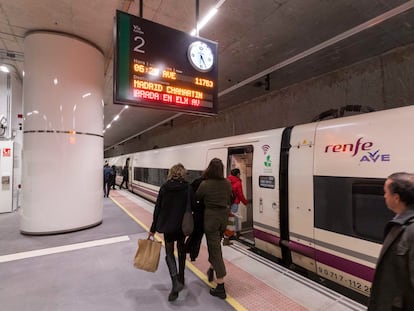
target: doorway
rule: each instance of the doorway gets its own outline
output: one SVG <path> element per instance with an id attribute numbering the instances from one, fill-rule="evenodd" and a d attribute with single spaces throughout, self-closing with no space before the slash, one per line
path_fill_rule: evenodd
<path id="1" fill-rule="evenodd" d="M 242 189 L 248 203 L 245 205 L 241 202 L 239 206 L 238 214 L 240 215 L 241 230 L 240 231 L 241 234 L 239 239 L 250 244 L 254 244 L 253 226 L 252 191 L 252 174 L 253 152 L 253 148 L 252 144 L 247 146 L 244 146 L 229 148 L 228 153 L 228 158 L 227 173 L 230 175 L 231 170 L 237 168 L 240 170 L 240 177 L 242 181 Z"/>

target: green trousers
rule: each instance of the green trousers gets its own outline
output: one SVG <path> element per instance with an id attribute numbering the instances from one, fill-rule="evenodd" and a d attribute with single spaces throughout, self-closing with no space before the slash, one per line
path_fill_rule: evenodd
<path id="1" fill-rule="evenodd" d="M 207 244 L 209 257 L 209 261 L 213 267 L 216 273 L 216 278 L 223 278 L 226 274 L 226 270 L 222 254 L 221 243 L 222 238 L 227 225 L 228 215 L 229 217 L 230 209 L 228 208 L 210 208 L 206 207 L 204 213 L 204 230 L 206 237 Z"/>

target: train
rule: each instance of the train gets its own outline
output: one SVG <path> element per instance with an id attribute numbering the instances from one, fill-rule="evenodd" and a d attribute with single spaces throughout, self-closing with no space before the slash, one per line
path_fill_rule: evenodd
<path id="1" fill-rule="evenodd" d="M 155 203 L 159 188 L 166 179 L 168 168 L 177 163 L 182 163 L 188 170 L 189 182 L 200 176 L 212 158 L 220 158 L 225 166 L 225 173 L 230 174 L 230 169 L 240 168 L 244 191 L 248 202 L 247 207 L 241 203 L 239 208 L 242 218 L 242 239 L 251 244 L 253 248 L 289 267 L 302 270 L 351 293 L 356 300 L 366 302 L 370 294 L 376 264 L 382 244 L 385 224 L 394 216 L 387 208 L 383 196 L 383 186 L 387 176 L 395 172 L 414 171 L 413 143 L 414 123 L 414 105 L 280 128 L 128 154 L 106 159 L 110 165 L 116 165 L 118 173 L 129 157 L 129 190 Z"/>

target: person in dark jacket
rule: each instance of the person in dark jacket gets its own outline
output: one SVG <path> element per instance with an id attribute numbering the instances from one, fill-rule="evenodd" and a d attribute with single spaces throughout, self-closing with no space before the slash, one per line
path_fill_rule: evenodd
<path id="1" fill-rule="evenodd" d="M 414 203 L 414 174 L 404 173 L 394 173 L 388 177 L 384 185 L 384 196 L 387 207 L 397 215 L 386 225 L 385 232 L 386 236 L 378 260 L 374 277 L 370 299 L 368 307 L 368 311 L 410 311 L 414 310 Z"/>
<path id="2" fill-rule="evenodd" d="M 103 183 L 104 197 L 108 197 L 110 192 L 110 187 L 111 173 L 112 171 L 111 166 L 110 168 L 107 162 L 104 164 L 103 173 Z"/>
<path id="3" fill-rule="evenodd" d="M 113 165 L 112 165 L 111 169 L 112 167 L 111 182 L 111 189 L 115 190 L 116 180 L 116 167 L 117 166 Z"/>
<path id="4" fill-rule="evenodd" d="M 128 189 L 129 175 L 129 170 L 128 172 L 129 166 L 129 164 L 130 158 L 127 158 L 126 161 L 125 165 L 122 170 L 122 173 L 123 179 L 119 189 L 121 190 L 123 186 L 124 182 L 126 185 L 126 187 L 124 188 Z"/>
<path id="5" fill-rule="evenodd" d="M 227 225 L 227 221 L 230 210 L 230 200 L 232 193 L 230 182 L 224 176 L 224 165 L 220 159 L 214 157 L 210 162 L 203 175 L 204 180 L 201 183 L 196 192 L 196 201 L 202 201 L 205 207 L 204 214 L 204 230 L 207 243 L 210 267 L 207 273 L 208 279 L 211 283 L 214 277 L 214 271 L 216 275 L 217 288 L 210 288 L 210 294 L 222 299 L 226 299 L 226 293 L 224 285 L 224 278 L 226 275 L 226 269 L 222 255 L 221 240 Z"/>
<path id="6" fill-rule="evenodd" d="M 186 170 L 183 165 L 179 163 L 171 167 L 168 173 L 167 181 L 161 186 L 159 192 L 155 206 L 153 216 L 153 220 L 148 237 L 149 238 L 155 234 L 155 232 L 164 233 L 165 248 L 166 256 L 166 261 L 172 281 L 172 289 L 168 297 L 169 302 L 177 299 L 180 291 L 184 288 L 184 276 L 186 256 L 184 245 L 185 241 L 185 237 L 182 231 L 182 222 L 187 202 L 189 196 L 193 207 L 194 195 L 191 187 L 185 179 L 186 174 Z M 174 245 L 176 241 L 177 243 L 179 265 L 178 272 L 176 261 L 174 254 Z"/>

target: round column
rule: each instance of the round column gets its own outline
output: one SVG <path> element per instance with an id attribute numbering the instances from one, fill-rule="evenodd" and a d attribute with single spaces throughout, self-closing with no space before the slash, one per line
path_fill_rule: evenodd
<path id="1" fill-rule="evenodd" d="M 23 99 L 24 120 L 23 129 L 22 196 L 20 230 L 26 234 L 47 234 L 72 231 L 93 226 L 102 222 L 103 195 L 103 106 L 104 60 L 102 53 L 90 43 L 66 34 L 47 32 L 36 32 L 28 34 L 24 41 L 24 64 Z"/>

